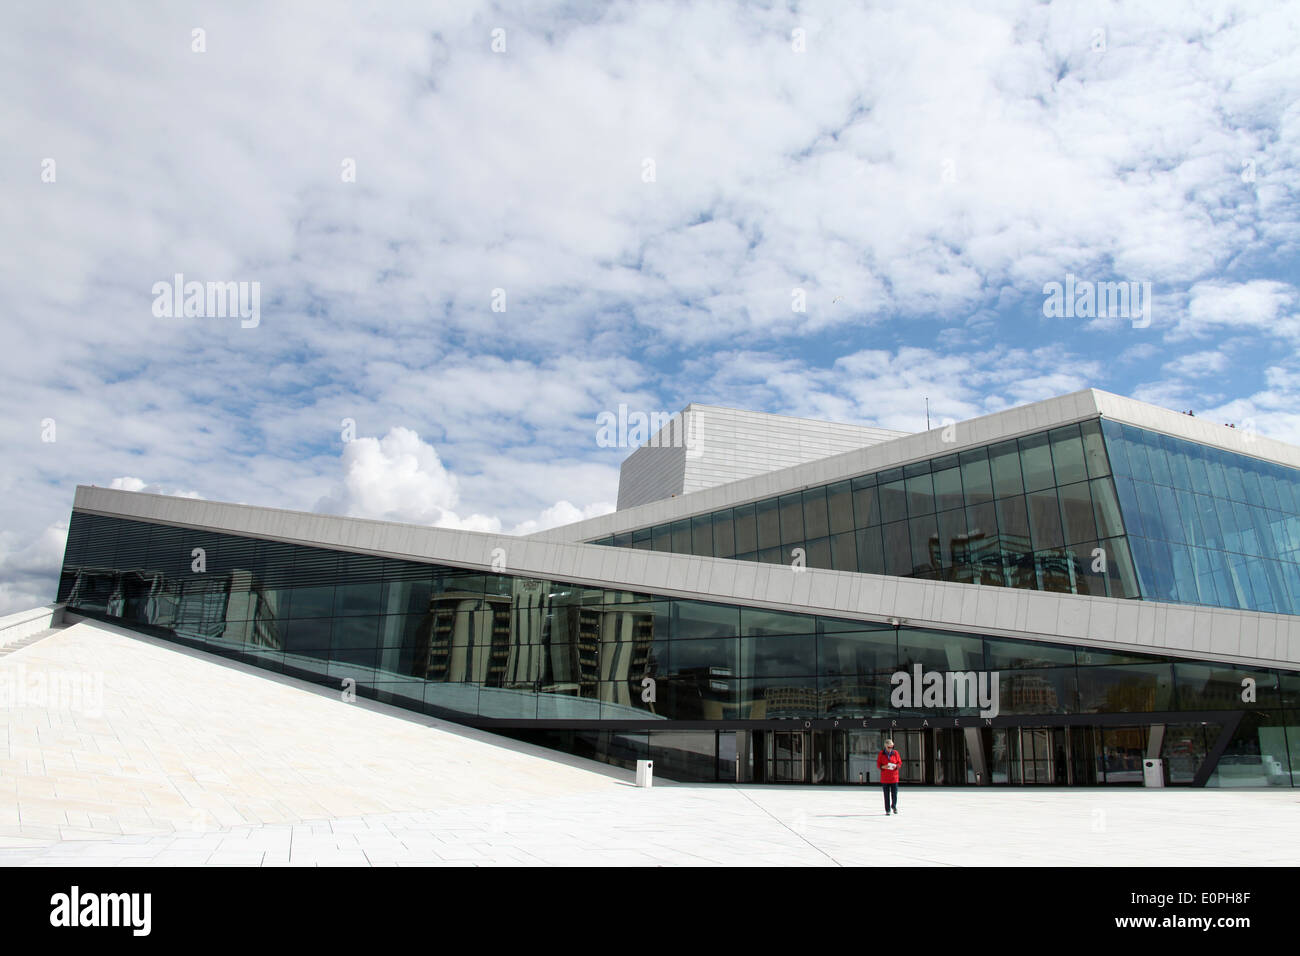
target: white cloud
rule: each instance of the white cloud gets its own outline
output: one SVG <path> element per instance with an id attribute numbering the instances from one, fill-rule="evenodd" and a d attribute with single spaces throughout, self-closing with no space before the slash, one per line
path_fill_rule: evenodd
<path id="1" fill-rule="evenodd" d="M 475 513 L 463 518 L 456 512 L 460 504 L 460 480 L 442 464 L 436 449 L 410 429 L 396 425 L 383 438 L 359 437 L 347 443 L 342 454 L 343 478 L 335 492 L 317 502 L 317 511 L 475 531 L 498 533 L 504 529 L 500 517 Z M 526 534 L 613 511 L 613 506 L 602 502 L 580 507 L 564 500 L 544 509 L 538 517 L 519 522 L 511 533 Z"/>
<path id="2" fill-rule="evenodd" d="M 425 442 L 412 429 L 396 426 L 382 438 L 359 437 L 345 444 L 342 456 L 344 474 L 339 490 L 318 502 L 317 510 L 354 516 L 449 527 L 462 527 L 462 520 L 453 512 L 459 501 L 458 481 L 443 465 L 434 447 Z M 477 530 L 498 530 L 500 524 L 479 514 L 466 519 Z"/>
<path id="3" fill-rule="evenodd" d="M 32 608 L 52 603 L 57 595 L 51 583 L 57 581 L 62 562 L 68 527 L 66 523 L 52 523 L 31 538 L 11 532 L 0 533 L 0 614 Z"/>
<path id="4" fill-rule="evenodd" d="M 1296 289 L 1287 283 L 1270 280 L 1253 280 L 1242 283 L 1207 281 L 1195 284 L 1189 291 L 1187 308 L 1175 331 L 1180 334 L 1201 337 L 1214 335 L 1227 336 L 1258 332 L 1294 340 L 1300 337 L 1300 315 L 1287 313 L 1298 301 Z"/>
<path id="5" fill-rule="evenodd" d="M 9 148 L 0 157 L 1 440 L 5 451 L 0 525 L 31 542 L 67 513 L 75 483 L 103 483 L 305 510 L 322 501 L 341 511 L 484 528 L 527 528 L 613 500 L 621 454 L 594 445 L 594 415 L 619 404 L 672 411 L 693 400 L 919 430 L 927 395 L 935 417 L 960 419 L 1092 384 L 1127 393 L 1212 335 L 1295 343 L 1295 293 L 1280 265 L 1300 234 L 1293 187 L 1300 164 L 1293 104 L 1300 100 L 1300 32 L 1287 5 L 1126 7 L 1105 3 L 952 3 L 928 17 L 901 6 L 813 2 L 799 6 L 627 5 L 588 10 L 546 3 L 506 11 L 486 3 L 401 5 L 361 19 L 350 5 L 321 0 L 306 17 L 257 6 L 207 11 L 208 52 L 190 52 L 191 16 L 179 8 L 19 5 L 0 34 L 0 87 L 25 91 L 0 103 Z M 1160 308 L 1149 334 L 1041 321 L 1041 286 L 1065 276 L 1154 282 Z M 150 286 L 179 272 L 190 278 L 261 281 L 262 323 L 253 330 L 219 319 L 155 320 Z M 1227 367 L 1212 393 L 1180 395 L 1182 405 L 1249 398 L 1274 421 L 1295 390 L 1269 383 L 1259 363 Z M 339 465 L 341 419 L 376 437 Z M 505 23 L 509 53 L 490 52 L 490 29 Z M 809 30 L 806 54 L 789 47 L 793 21 Z M 58 442 L 41 442 L 39 422 L 57 420 Z M 43 158 L 57 160 L 57 182 L 40 182 Z M 792 288 L 807 290 L 807 312 L 792 310 Z M 495 288 L 507 291 L 507 312 L 490 311 Z M 357 182 L 340 179 L 345 158 L 356 159 Z M 1105 54 L 1091 50 L 1095 27 L 1105 26 Z M 656 160 L 656 182 L 641 181 L 644 158 Z"/>
<path id="6" fill-rule="evenodd" d="M 1229 355 L 1223 350 L 1208 350 L 1183 355 L 1165 364 L 1162 370 L 1167 374 L 1181 379 L 1202 377 L 1222 374 L 1229 366 Z"/>
<path id="7" fill-rule="evenodd" d="M 567 501 L 561 501 L 543 511 L 537 519 L 530 519 L 515 526 L 512 533 L 518 535 L 526 535 L 596 517 L 613 512 L 616 506 L 608 502 L 597 502 L 581 508 Z"/>
<path id="8" fill-rule="evenodd" d="M 203 496 L 196 492 L 167 487 L 160 484 L 150 484 L 139 478 L 130 476 L 121 476 L 113 479 L 108 486 L 111 489 L 160 495 L 165 495 L 196 499 L 201 499 Z"/>

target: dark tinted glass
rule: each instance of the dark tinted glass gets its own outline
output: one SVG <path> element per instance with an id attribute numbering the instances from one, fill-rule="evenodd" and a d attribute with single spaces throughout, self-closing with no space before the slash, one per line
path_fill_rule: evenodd
<path id="1" fill-rule="evenodd" d="M 859 528 L 872 527 L 880 524 L 880 512 L 877 488 L 873 477 L 854 479 L 851 484 L 854 503 L 855 527 Z"/>
<path id="2" fill-rule="evenodd" d="M 907 575 L 912 572 L 911 545 L 908 522 L 904 520 L 884 525 L 882 529 L 885 557 L 885 573 L 891 575 Z"/>
<path id="3" fill-rule="evenodd" d="M 752 503 L 735 507 L 733 511 L 735 532 L 735 550 L 737 555 L 749 554 L 758 550 L 755 511 L 755 507 Z"/>
<path id="4" fill-rule="evenodd" d="M 802 496 L 798 493 L 781 496 L 778 500 L 780 529 L 780 540 L 782 544 L 791 545 L 801 544 L 805 538 L 803 517 Z"/>
<path id="5" fill-rule="evenodd" d="M 762 550 L 779 548 L 781 544 L 781 537 L 780 516 L 776 498 L 759 501 L 755 505 L 758 533 L 758 548 Z"/>
<path id="6" fill-rule="evenodd" d="M 701 515 L 689 519 L 691 524 L 691 553 L 702 556 L 713 556 L 713 524 L 711 515 Z"/>
<path id="7" fill-rule="evenodd" d="M 933 514 L 934 510 L 934 490 L 932 476 L 927 472 L 922 474 L 907 478 L 905 482 L 908 504 L 908 514 L 912 516 Z"/>
<path id="8" fill-rule="evenodd" d="M 978 504 L 992 500 L 993 490 L 987 451 L 983 448 L 962 452 L 959 456 L 965 500 L 967 505 Z"/>
<path id="9" fill-rule="evenodd" d="M 1063 542 L 1060 508 L 1057 495 L 1053 488 L 1026 495 L 1031 531 L 1031 538 L 1034 550 L 1058 548 Z"/>
<path id="10" fill-rule="evenodd" d="M 674 605 L 675 617 L 672 634 L 676 640 L 734 636 L 738 633 L 739 621 L 738 608 L 693 601 L 676 601 Z"/>
<path id="11" fill-rule="evenodd" d="M 900 479 L 893 482 L 879 486 L 881 517 L 882 521 L 886 523 L 907 517 L 906 486 L 904 480 Z"/>
<path id="12" fill-rule="evenodd" d="M 809 540 L 824 537 L 830 532 L 827 507 L 827 497 L 825 488 L 815 488 L 807 490 L 802 493 L 803 505 L 803 517 L 804 537 Z"/>
<path id="13" fill-rule="evenodd" d="M 854 530 L 853 498 L 850 481 L 843 481 L 828 486 L 826 490 L 829 516 L 829 532 L 833 534 Z"/>
<path id="14" fill-rule="evenodd" d="M 731 509 L 715 513 L 712 518 L 713 529 L 714 555 L 720 557 L 732 557 L 736 554 L 735 541 L 735 529 Z"/>
<path id="15" fill-rule="evenodd" d="M 930 515 L 913 519 L 909 522 L 911 540 L 913 573 L 924 574 L 942 566 L 937 525 L 935 516 Z"/>
<path id="16" fill-rule="evenodd" d="M 1063 525 L 1063 539 L 1065 544 L 1073 544 L 1081 542 L 1091 542 L 1098 537 L 1093 510 L 1093 505 L 1088 482 L 1083 481 L 1070 485 L 1064 486 L 1058 489 Z"/>
<path id="17" fill-rule="evenodd" d="M 999 498 L 1006 497 L 1023 493 L 1023 485 L 1018 444 L 1013 440 L 992 446 L 988 449 L 993 481 L 994 495 Z"/>
<path id="18" fill-rule="evenodd" d="M 960 468 L 957 464 L 955 456 L 951 456 L 952 466 L 939 470 L 935 470 L 933 477 L 936 510 L 943 511 L 962 507 L 964 503 L 961 481 L 961 475 Z"/>
<path id="19" fill-rule="evenodd" d="M 671 549 L 674 553 L 685 554 L 692 553 L 691 528 L 691 519 L 681 519 L 672 523 L 671 528 Z"/>
<path id="20" fill-rule="evenodd" d="M 837 570 L 855 572 L 859 570 L 856 540 L 854 533 L 850 531 L 830 536 L 831 554 L 831 567 Z"/>
<path id="21" fill-rule="evenodd" d="M 880 526 L 860 530 L 856 532 L 858 569 L 859 573 L 880 574 L 886 574 L 881 530 Z"/>
<path id="22" fill-rule="evenodd" d="M 332 686 L 353 677 L 360 695 L 446 715 L 567 719 L 653 717 L 684 720 L 765 719 L 776 716 L 891 714 L 889 674 L 918 663 L 933 671 L 1000 669 L 1003 714 L 1148 712 L 1174 709 L 1247 710 L 1285 728 L 1289 718 L 1279 710 L 1300 700 L 1300 675 L 1202 662 L 1172 662 L 1136 654 L 900 628 L 896 630 L 857 622 L 648 595 L 302 548 L 262 549 L 262 542 L 214 533 L 194 537 L 119 519 L 76 515 L 59 585 L 72 607 L 201 644 L 210 651 Z M 890 524 L 860 531 L 860 555 L 849 532 L 807 541 L 810 566 L 843 553 L 883 566 L 887 545 L 905 544 L 913 573 L 936 575 L 933 565 L 953 563 L 951 579 L 989 585 L 1034 579 L 1041 589 L 1136 597 L 1139 582 L 1128 542 L 1121 536 L 1033 550 L 981 533 L 999 514 L 1009 533 L 1037 521 L 1036 502 L 1048 500 L 1048 489 L 1022 497 Z M 1259 554 L 1225 552 L 1196 543 L 1210 538 L 1197 494 L 1170 486 L 1163 496 L 1174 502 L 1179 519 L 1162 516 L 1152 526 L 1182 523 L 1187 541 L 1133 538 L 1133 549 L 1151 573 L 1145 586 L 1150 596 L 1262 608 L 1284 608 L 1300 591 L 1291 561 Z M 1275 509 L 1207 499 L 1237 545 L 1265 549 L 1300 548 L 1300 536 Z M 226 570 L 199 576 L 171 556 L 176 541 L 202 540 Z M 1068 530 L 1073 503 L 1082 511 L 1081 489 L 1106 486 L 1096 479 L 1060 488 Z M 657 679 L 657 702 L 641 701 L 642 675 Z M 1257 699 L 1241 702 L 1241 681 L 1255 680 Z M 71 554 L 97 554 L 100 564 L 83 568 Z M 159 561 L 179 565 L 173 572 L 153 567 L 155 543 Z"/>

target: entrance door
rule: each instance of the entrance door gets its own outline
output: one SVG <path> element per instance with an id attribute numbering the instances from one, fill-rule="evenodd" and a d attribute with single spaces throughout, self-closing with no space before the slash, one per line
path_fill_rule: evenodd
<path id="1" fill-rule="evenodd" d="M 930 730 L 931 742 L 928 781 L 940 785 L 958 785 L 974 782 L 973 770 L 969 766 L 965 736 L 962 730 L 949 728 Z"/>
<path id="2" fill-rule="evenodd" d="M 768 744 L 768 753 L 769 781 L 775 783 L 801 783 L 810 782 L 808 760 L 807 733 L 802 731 L 771 731 L 767 734 Z"/>
<path id="3" fill-rule="evenodd" d="M 847 767 L 846 736 L 845 732 L 820 730 L 811 732 L 810 737 L 811 747 L 810 752 L 809 783 L 841 784 L 847 782 Z"/>
<path id="4" fill-rule="evenodd" d="M 1143 759 L 1146 755 L 1148 726 L 1103 728 L 1101 732 L 1102 739 L 1101 758 L 1105 784 L 1132 784 L 1141 785 L 1143 781 Z"/>
<path id="5" fill-rule="evenodd" d="M 1069 755 L 1069 734 L 1066 728 L 1040 728 L 1020 727 L 1022 768 L 1022 783 L 1027 784 L 1066 786 L 1070 784 L 1072 776 Z"/>

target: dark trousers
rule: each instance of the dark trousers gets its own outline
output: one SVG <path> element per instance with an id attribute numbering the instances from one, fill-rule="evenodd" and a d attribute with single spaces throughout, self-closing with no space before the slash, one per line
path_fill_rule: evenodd
<path id="1" fill-rule="evenodd" d="M 897 808 L 898 783 L 882 783 L 885 809 L 887 812 Z"/>

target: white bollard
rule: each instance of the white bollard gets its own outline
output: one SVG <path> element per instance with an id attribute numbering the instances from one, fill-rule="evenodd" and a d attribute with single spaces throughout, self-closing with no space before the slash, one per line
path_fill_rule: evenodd
<path id="1" fill-rule="evenodd" d="M 1143 770 L 1144 782 L 1145 787 L 1163 788 L 1165 784 L 1163 770 L 1163 760 L 1149 758 L 1144 760 Z"/>
<path id="2" fill-rule="evenodd" d="M 652 787 L 653 783 L 653 761 L 649 760 L 638 760 L 636 763 L 636 786 L 647 788 Z"/>

